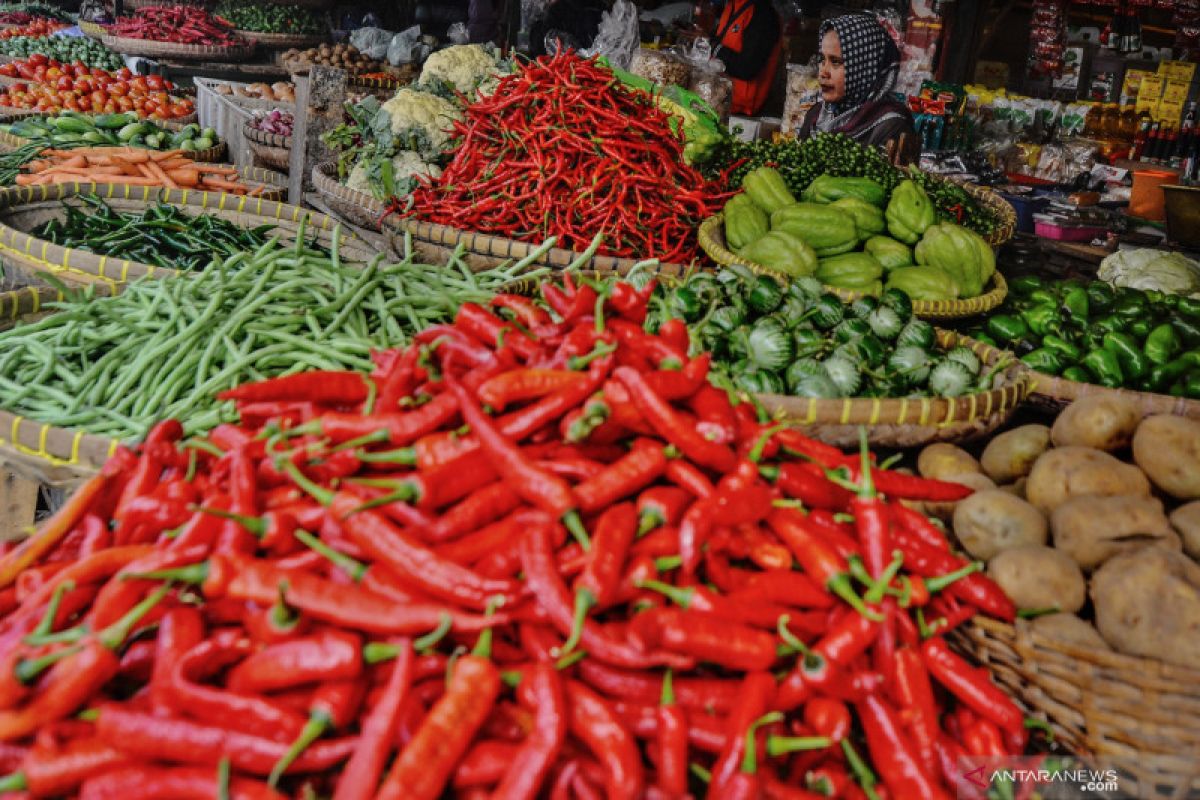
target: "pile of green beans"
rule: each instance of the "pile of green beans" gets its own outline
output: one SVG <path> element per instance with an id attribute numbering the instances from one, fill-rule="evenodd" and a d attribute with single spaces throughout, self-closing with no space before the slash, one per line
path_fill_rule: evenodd
<path id="1" fill-rule="evenodd" d="M 366 265 L 343 263 L 338 254 L 340 230 L 335 230 L 330 254 L 303 246 L 303 226 L 296 245 L 281 245 L 276 236 L 256 250 L 218 260 L 200 273 L 158 280 L 143 278 L 115 297 L 95 298 L 90 292 L 49 306 L 58 310 L 41 320 L 0 332 L 0 408 L 53 426 L 79 429 L 125 441 L 139 440 L 157 420 L 179 418 L 188 434 L 202 432 L 234 417 L 233 404 L 217 402 L 214 394 L 242 383 L 311 369 L 372 371 L 371 350 L 405 345 L 412 334 L 433 324 L 451 321 L 462 302 L 487 302 L 499 288 L 518 279 L 536 279 L 549 271 L 526 269 L 540 253 L 510 266 L 472 273 L 457 250 L 446 265 L 416 264 L 410 247 L 403 262 L 388 265 L 380 256 Z"/>
<path id="2" fill-rule="evenodd" d="M 153 265 L 162 268 L 188 271 L 201 269 L 210 263 L 213 257 L 224 258 L 245 250 L 253 250 L 262 246 L 276 226 L 267 224 L 248 229 L 211 214 L 192 216 L 177 206 L 159 203 L 138 213 L 119 212 L 102 199 L 93 195 L 80 195 L 84 209 L 63 201 L 64 219 L 50 219 L 33 230 L 32 235 L 62 246 Z"/>

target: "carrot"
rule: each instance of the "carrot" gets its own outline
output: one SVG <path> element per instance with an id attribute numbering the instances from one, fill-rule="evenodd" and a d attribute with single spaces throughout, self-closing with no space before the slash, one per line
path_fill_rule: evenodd
<path id="1" fill-rule="evenodd" d="M 39 179 L 39 176 L 31 174 L 17 174 L 14 181 L 17 186 L 25 186 L 36 185 Z"/>
<path id="2" fill-rule="evenodd" d="M 143 186 L 156 186 L 160 184 L 154 179 L 123 175 L 105 175 L 103 176 L 97 176 L 97 182 L 108 184 Z M 56 183 L 71 182 L 81 182 L 79 176 L 64 174 L 60 174 L 51 177 L 52 182 Z"/>
<path id="3" fill-rule="evenodd" d="M 237 168 L 212 164 L 200 163 L 196 163 L 194 168 L 203 173 L 209 173 L 231 175 L 237 175 Z"/>
<path id="4" fill-rule="evenodd" d="M 204 185 L 216 189 L 225 190 L 237 193 L 244 193 L 248 187 L 240 183 L 232 181 L 218 179 L 205 176 L 201 182 Z"/>
<path id="5" fill-rule="evenodd" d="M 184 151 L 177 149 L 166 151 L 151 151 L 149 154 L 150 159 L 156 161 L 162 161 L 169 160 L 184 153 Z"/>
<path id="6" fill-rule="evenodd" d="M 177 158 L 168 160 L 156 162 L 163 170 L 169 172 L 178 169 L 194 169 L 195 162 L 182 158 Z"/>
<path id="7" fill-rule="evenodd" d="M 166 188 L 176 189 L 180 186 L 160 167 L 160 165 L 151 160 L 148 164 L 144 165 L 151 174 L 151 176 L 157 178 Z"/>
<path id="8" fill-rule="evenodd" d="M 200 173 L 193 169 L 181 168 L 167 171 L 167 175 L 181 187 L 196 187 L 200 182 Z"/>

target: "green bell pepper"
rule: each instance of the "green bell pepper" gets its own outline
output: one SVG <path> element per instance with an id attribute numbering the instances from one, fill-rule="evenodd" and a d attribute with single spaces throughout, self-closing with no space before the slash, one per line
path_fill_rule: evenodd
<path id="1" fill-rule="evenodd" d="M 1063 369 L 1064 364 L 1060 353 L 1044 347 L 1032 351 L 1021 357 L 1021 361 L 1037 372 L 1049 375 L 1056 375 Z"/>
<path id="2" fill-rule="evenodd" d="M 1144 316 L 1147 312 L 1147 304 L 1145 298 L 1139 295 L 1122 297 L 1114 304 L 1113 309 L 1114 313 L 1127 319 L 1134 319 Z"/>
<path id="3" fill-rule="evenodd" d="M 1178 335 L 1173 327 L 1167 322 L 1154 328 L 1147 337 L 1143 346 L 1146 357 L 1155 364 L 1160 365 L 1167 363 L 1181 350 L 1181 343 Z"/>
<path id="4" fill-rule="evenodd" d="M 1077 321 L 1083 322 L 1087 320 L 1090 313 L 1088 292 L 1084 289 L 1073 289 L 1064 296 L 1063 303 L 1063 307 L 1064 311 Z"/>
<path id="5" fill-rule="evenodd" d="M 1200 399 L 1200 371 L 1195 371 L 1187 374 L 1183 382 L 1184 396 L 1193 399 Z"/>
<path id="6" fill-rule="evenodd" d="M 1059 295 L 1049 290 L 1042 288 L 1034 291 L 1029 294 L 1029 299 L 1032 303 L 1057 307 L 1059 304 Z"/>
<path id="7" fill-rule="evenodd" d="M 977 331 L 969 335 L 976 340 L 995 348 L 999 348 L 1002 346 L 993 337 L 986 332 L 981 331 Z"/>
<path id="8" fill-rule="evenodd" d="M 1111 332 L 1104 335 L 1103 348 L 1115 354 L 1124 376 L 1131 380 L 1139 380 L 1148 373 L 1151 366 L 1148 359 L 1134 338 L 1128 334 L 1117 332 Z"/>
<path id="9" fill-rule="evenodd" d="M 1165 391 L 1169 386 L 1190 370 L 1200 367 L 1200 352 L 1190 351 L 1162 365 L 1157 365 L 1152 368 L 1146 381 L 1146 385 L 1150 391 L 1159 392 Z"/>
<path id="10" fill-rule="evenodd" d="M 1090 324 L 1089 330 L 1098 332 L 1102 334 L 1125 329 L 1126 321 L 1114 315 L 1109 315 L 1093 321 Z"/>
<path id="11" fill-rule="evenodd" d="M 1011 315 L 996 315 L 987 320 L 987 332 L 999 342 L 1008 343 L 1018 341 L 1029 335 L 1029 327 L 1022 318 Z"/>
<path id="12" fill-rule="evenodd" d="M 1021 318 L 1035 336 L 1041 337 L 1058 329 L 1059 317 L 1057 309 L 1052 306 L 1036 305 L 1021 312 Z"/>
<path id="13" fill-rule="evenodd" d="M 1178 311 L 1187 316 L 1200 319 L 1200 299 L 1188 297 L 1179 297 L 1176 307 Z"/>
<path id="14" fill-rule="evenodd" d="M 1189 347 L 1195 347 L 1200 345 L 1200 322 L 1184 316 L 1177 316 L 1170 320 L 1170 323 L 1182 341 Z"/>
<path id="15" fill-rule="evenodd" d="M 1026 295 L 1042 287 L 1043 283 L 1041 279 L 1034 276 L 1027 275 L 1014 278 L 1009 282 L 1010 291 L 1014 294 L 1020 296 Z"/>
<path id="16" fill-rule="evenodd" d="M 1114 304 L 1116 299 L 1114 293 L 1107 283 L 1100 282 L 1096 282 L 1091 284 L 1087 287 L 1086 292 L 1091 310 L 1095 312 L 1106 313 Z"/>
<path id="17" fill-rule="evenodd" d="M 1074 362 L 1079 360 L 1082 355 L 1080 348 L 1059 336 L 1051 334 L 1044 337 L 1042 343 L 1043 347 L 1050 349 L 1061 354 L 1065 360 Z"/>
<path id="18" fill-rule="evenodd" d="M 1124 382 L 1124 376 L 1119 362 L 1115 353 L 1101 348 L 1090 352 L 1082 359 L 1082 364 L 1092 376 L 1092 382 L 1109 388 L 1120 388 Z"/>
<path id="19" fill-rule="evenodd" d="M 1061 377 L 1067 380 L 1083 383 L 1089 383 L 1091 379 L 1087 370 L 1078 365 L 1074 365 L 1062 370 Z"/>

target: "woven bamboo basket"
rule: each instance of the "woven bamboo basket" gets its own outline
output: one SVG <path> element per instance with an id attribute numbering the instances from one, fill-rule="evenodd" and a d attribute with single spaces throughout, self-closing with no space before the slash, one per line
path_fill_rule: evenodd
<path id="1" fill-rule="evenodd" d="M 317 46 L 330 40 L 329 34 L 264 33 L 237 29 L 235 32 L 244 39 L 253 42 L 259 47 L 272 50 L 285 50 L 291 48 L 305 48 Z"/>
<path id="2" fill-rule="evenodd" d="M 204 150 L 182 151 L 184 157 L 203 163 L 220 163 L 226 155 L 228 150 L 226 142 L 222 141 L 212 147 Z M 0 152 L 8 152 L 28 144 L 30 140 L 22 137 L 16 136 L 7 131 L 0 130 Z M 172 122 L 162 126 L 170 129 L 174 125 L 179 128 L 179 123 Z"/>
<path id="3" fill-rule="evenodd" d="M 1003 276 L 997 271 L 993 275 L 985 293 L 973 298 L 950 301 L 933 301 L 913 300 L 913 312 L 920 318 L 934 320 L 952 320 L 981 314 L 999 306 L 1007 294 L 1008 288 Z M 728 249 L 725 240 L 722 213 L 704 220 L 699 230 L 699 242 L 704 251 L 712 260 L 721 265 L 740 264 L 758 273 L 779 275 L 775 271 L 745 259 Z M 826 286 L 826 290 L 849 302 L 861 297 L 864 293 Z"/>
<path id="4" fill-rule="evenodd" d="M 0 113 L 0 124 L 11 122 L 22 117 L 37 116 L 45 116 L 47 112 L 36 109 L 25 109 L 6 107 Z M 183 126 L 197 121 L 197 115 L 194 111 L 190 114 L 166 121 L 170 126 Z M 18 79 L 0 78 L 0 83 L 13 82 L 22 82 Z M 178 97 L 173 97 L 172 100 L 178 100 Z M 96 116 L 90 114 L 86 116 Z M 30 81 L 22 81 L 28 83 Z"/>
<path id="5" fill-rule="evenodd" d="M 62 214 L 62 200 L 86 193 L 100 194 L 117 210 L 137 212 L 159 201 L 180 206 L 193 215 L 207 214 L 219 216 L 246 227 L 273 224 L 283 240 L 293 239 L 302 220 L 307 218 L 306 235 L 327 246 L 338 221 L 320 213 L 275 201 L 224 194 L 128 186 L 67 185 L 24 187 L 0 191 L 0 256 L 6 265 L 81 281 L 101 281 L 114 290 L 122 283 L 142 277 L 161 277 L 179 274 L 174 270 L 158 268 L 148 264 L 62 247 L 32 236 L 29 232 L 41 224 Z M 338 249 L 346 260 L 367 262 L 378 251 L 352 232 L 343 231 Z M 259 173 L 274 174 L 258 169 Z"/>
<path id="6" fill-rule="evenodd" d="M 464 258 L 470 268 L 480 270 L 523 259 L 538 249 L 539 245 L 477 232 L 465 231 L 446 226 L 392 216 L 385 220 L 383 226 L 393 253 L 402 253 L 405 234 L 411 236 L 415 249 L 427 258 L 442 258 L 462 245 L 466 251 Z M 604 255 L 595 255 L 579 264 L 578 268 L 603 273 L 627 274 L 640 261 Z M 550 248 L 530 266 L 562 269 L 579 262 L 582 254 L 561 248 Z M 689 269 L 684 264 L 662 263 L 655 268 L 658 273 L 668 275 L 682 275 Z"/>
<path id="7" fill-rule="evenodd" d="M 999 224 L 993 232 L 983 238 L 994 248 L 999 247 L 1011 239 L 1015 231 L 1017 222 L 1016 212 L 1012 205 L 992 189 L 968 183 L 960 184 L 982 207 L 988 211 L 997 219 Z"/>
<path id="8" fill-rule="evenodd" d="M 0 410 L 0 465 L 28 480 L 61 488 L 73 488 L 96 472 L 99 468 L 116 450 L 118 443 L 106 437 L 51 426 Z M 32 321 L 47 313 L 42 307 L 63 298 L 59 289 L 47 287 L 29 287 L 0 294 L 0 329 L 6 329 L 21 321 Z M 107 293 L 106 287 L 97 286 L 98 293 Z"/>
<path id="9" fill-rule="evenodd" d="M 1079 646 L 1047 637 L 1024 620 L 1018 620 L 1016 626 L 977 616 L 972 622 L 950 634 L 956 646 L 982 663 L 997 682 L 1032 712 L 1049 720 L 1060 746 L 1083 758 L 1095 757 L 1103 767 L 1114 767 L 1122 772 L 1121 790 L 1134 797 L 1166 800 L 1200 797 L 1200 669 L 1172 665 L 1161 661 Z"/>
<path id="10" fill-rule="evenodd" d="M 918 447 L 937 442 L 958 442 L 977 438 L 992 432 L 1007 421 L 1026 398 L 1029 390 L 1026 372 L 1014 358 L 1012 365 L 1000 372 L 1002 380 L 998 387 L 985 392 L 953 398 L 936 397 L 918 398 L 801 398 L 783 395 L 760 394 L 755 396 L 769 412 L 782 421 L 793 423 L 814 437 L 833 445 L 845 448 L 857 448 L 859 427 L 865 427 L 871 446 L 898 448 Z M 975 352 L 987 368 L 1012 355 L 956 333 L 938 329 L 939 345 L 948 349 L 962 344 Z"/>
<path id="11" fill-rule="evenodd" d="M 332 163 L 324 163 L 313 167 L 312 176 L 314 188 L 331 209 L 350 223 L 369 230 L 381 230 L 380 220 L 386 209 L 384 204 L 370 195 L 348 187 L 340 182 L 337 177 L 337 166 Z"/>
<path id="12" fill-rule="evenodd" d="M 1031 385 L 1031 403 L 1050 410 L 1058 410 L 1085 396 L 1118 396 L 1131 400 L 1142 415 L 1167 414 L 1200 419 L 1200 400 L 1191 399 L 1161 394 L 1123 389 L 1115 389 L 1074 381 L 1029 370 L 1029 377 Z"/>
<path id="13" fill-rule="evenodd" d="M 256 158 L 269 167 L 285 172 L 289 171 L 290 161 L 290 150 L 292 146 L 293 137 L 268 133 L 252 126 L 248 121 L 243 128 L 243 135 L 249 148 Z"/>
<path id="14" fill-rule="evenodd" d="M 177 44 L 125 37 L 106 35 L 102 40 L 103 44 L 115 51 L 128 55 L 189 61 L 209 61 L 236 62 L 248 59 L 254 53 L 255 45 L 252 41 L 242 45 L 228 47 L 201 45 Z"/>

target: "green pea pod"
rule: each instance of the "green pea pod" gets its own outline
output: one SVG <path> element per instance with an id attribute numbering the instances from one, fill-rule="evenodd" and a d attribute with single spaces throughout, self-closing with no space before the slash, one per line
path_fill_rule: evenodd
<path id="1" fill-rule="evenodd" d="M 1085 289 L 1080 288 L 1078 289 L 1073 289 L 1066 294 L 1063 301 L 1063 309 L 1067 313 L 1074 319 L 1078 321 L 1083 322 L 1087 320 L 1090 312 L 1090 307 L 1088 294 Z"/>
<path id="2" fill-rule="evenodd" d="M 1156 327 L 1148 334 L 1144 346 L 1144 352 L 1151 362 L 1158 365 L 1162 365 L 1174 358 L 1181 348 L 1181 343 L 1178 335 L 1173 327 L 1167 322 Z"/>
<path id="3" fill-rule="evenodd" d="M 1029 328 L 1025 321 L 1019 317 L 1011 315 L 998 315 L 987 319 L 987 332 L 997 341 L 1006 343 L 1018 341 L 1026 337 L 1029 333 Z"/>
<path id="4" fill-rule="evenodd" d="M 1125 377 L 1131 380 L 1139 380 L 1148 373 L 1151 365 L 1134 338 L 1128 334 L 1117 332 L 1111 332 L 1104 335 L 1103 348 L 1115 354 Z"/>
<path id="5" fill-rule="evenodd" d="M 1064 359 L 1071 361 L 1078 361 L 1083 354 L 1077 346 L 1056 335 L 1048 335 L 1043 338 L 1043 346 L 1061 354 Z"/>
<path id="6" fill-rule="evenodd" d="M 1049 375 L 1056 375 L 1062 370 L 1064 366 L 1061 354 L 1044 347 L 1033 350 L 1021 357 L 1021 361 L 1037 372 Z"/>
<path id="7" fill-rule="evenodd" d="M 1061 377 L 1067 380 L 1083 383 L 1089 383 L 1091 379 L 1087 370 L 1078 365 L 1074 365 L 1062 370 Z"/>
<path id="8" fill-rule="evenodd" d="M 1057 309 L 1052 306 L 1037 305 L 1021 312 L 1021 318 L 1035 336 L 1041 337 L 1057 329 L 1059 321 L 1059 315 Z"/>
<path id="9" fill-rule="evenodd" d="M 1120 388 L 1124 382 L 1124 376 L 1119 362 L 1115 353 L 1101 348 L 1090 352 L 1083 358 L 1082 365 L 1091 374 L 1092 382 L 1110 388 Z"/>

